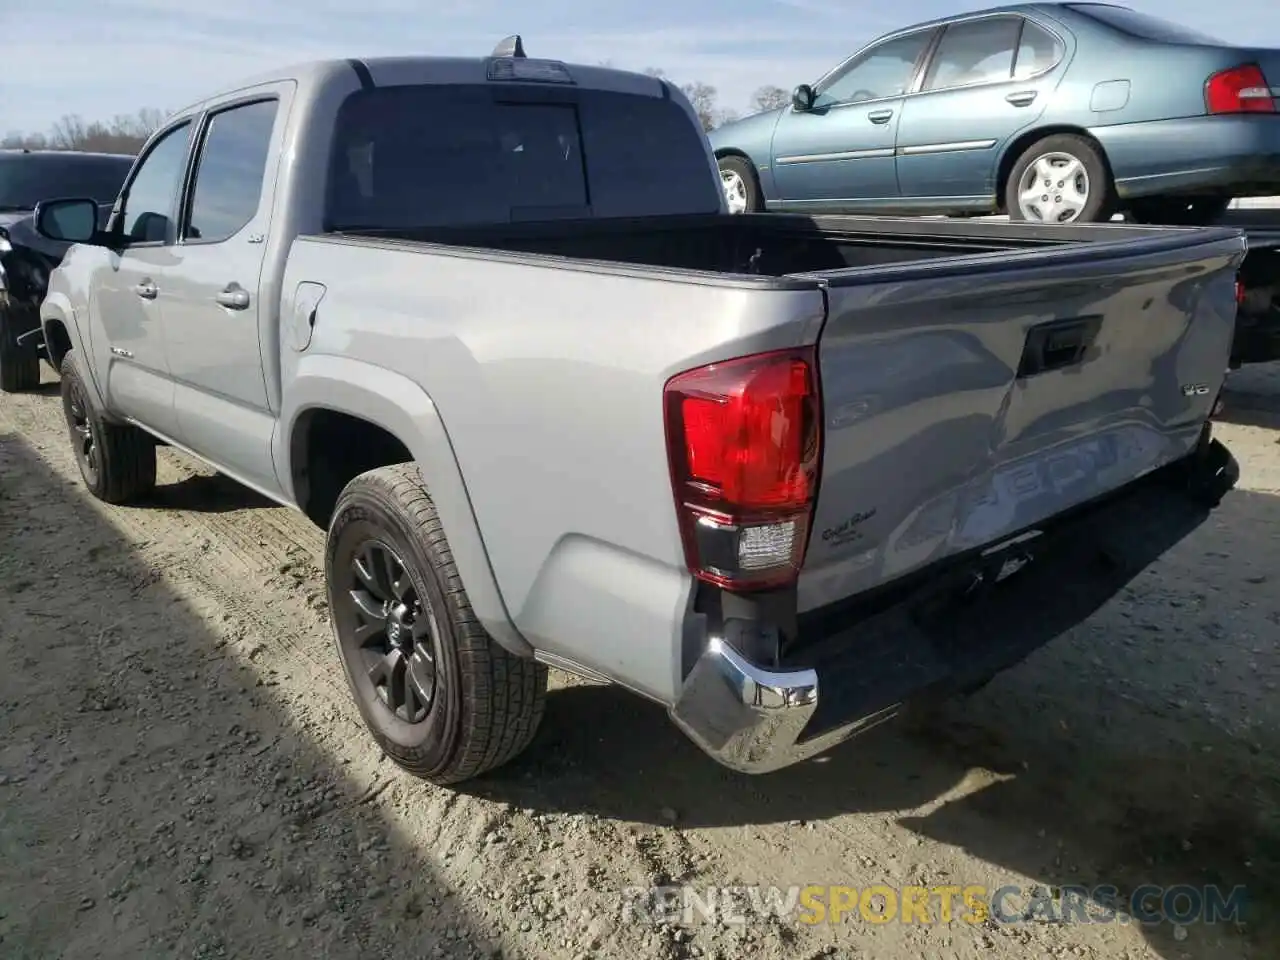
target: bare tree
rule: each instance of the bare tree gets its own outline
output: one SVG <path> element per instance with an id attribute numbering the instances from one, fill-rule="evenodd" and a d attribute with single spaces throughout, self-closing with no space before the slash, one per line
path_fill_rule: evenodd
<path id="1" fill-rule="evenodd" d="M 790 95 L 782 88 L 775 85 L 765 85 L 756 90 L 752 97 L 752 102 L 755 112 L 764 112 L 780 108 L 790 103 Z"/>
<path id="2" fill-rule="evenodd" d="M 163 121 L 164 113 L 154 108 L 145 108 L 134 114 L 120 114 L 108 122 L 99 121 L 87 122 L 79 115 L 66 115 L 54 123 L 47 134 L 24 134 L 17 132 L 10 133 L 0 140 L 0 146 L 11 149 L 17 148 L 80 151 L 94 151 L 129 154 L 136 154 L 150 135 Z"/>
<path id="3" fill-rule="evenodd" d="M 699 81 L 695 81 L 681 86 L 681 90 L 689 101 L 699 119 L 704 130 L 709 131 L 715 128 L 718 124 L 718 114 L 716 105 L 717 91 L 715 87 Z"/>

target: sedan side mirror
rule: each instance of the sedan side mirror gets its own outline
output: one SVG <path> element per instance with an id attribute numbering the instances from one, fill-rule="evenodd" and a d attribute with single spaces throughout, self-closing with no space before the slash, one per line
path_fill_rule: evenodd
<path id="1" fill-rule="evenodd" d="M 70 243 L 96 243 L 101 236 L 98 226 L 99 206 L 93 199 L 76 199 L 43 200 L 36 205 L 34 217 L 36 232 L 51 240 Z"/>
<path id="2" fill-rule="evenodd" d="M 816 100 L 816 96 L 815 92 L 811 86 L 807 84 L 801 84 L 794 89 L 792 96 L 792 106 L 795 111 L 800 112 L 806 112 L 812 109 Z"/>

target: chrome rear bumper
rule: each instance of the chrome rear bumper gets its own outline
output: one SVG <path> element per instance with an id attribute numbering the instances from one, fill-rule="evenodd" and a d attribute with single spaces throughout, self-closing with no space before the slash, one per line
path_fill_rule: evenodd
<path id="1" fill-rule="evenodd" d="M 975 687 L 1090 617 L 1159 557 L 1197 528 L 1239 477 L 1238 464 L 1206 428 L 1196 454 L 1147 477 L 1101 504 L 1091 505 L 1050 522 L 1041 534 L 1004 552 L 955 563 L 945 570 L 928 571 L 916 586 L 904 588 L 897 599 L 871 614 L 818 618 L 817 638 L 809 639 L 802 621 L 800 652 L 788 655 L 793 665 L 779 670 L 754 663 L 719 635 L 710 638 L 687 675 L 679 697 L 668 709 L 673 721 L 695 743 L 726 767 L 750 774 L 770 773 L 811 757 L 894 716 L 906 702 Z M 1007 577 L 1010 560 L 1022 560 Z"/>
<path id="2" fill-rule="evenodd" d="M 809 668 L 786 671 L 771 671 L 751 663 L 721 639 L 713 637 L 688 676 L 680 698 L 670 711 L 674 723 L 693 741 L 722 764 L 740 772 L 755 774 L 773 772 L 820 753 L 896 713 L 896 706 L 872 716 L 856 719 L 814 738 L 802 742 L 802 736 L 818 707 L 819 679 L 816 670 Z"/>

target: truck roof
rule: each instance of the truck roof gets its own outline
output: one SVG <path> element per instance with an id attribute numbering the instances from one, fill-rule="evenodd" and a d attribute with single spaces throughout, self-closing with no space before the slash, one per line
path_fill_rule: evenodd
<path id="1" fill-rule="evenodd" d="M 376 85 L 425 84 L 481 84 L 489 82 L 488 67 L 495 56 L 467 57 L 430 56 L 425 55 L 342 59 L 336 58 L 300 62 L 246 78 L 212 95 L 174 112 L 173 117 L 196 112 L 212 101 L 221 99 L 232 93 L 272 83 L 295 82 L 302 96 L 341 77 L 345 78 L 366 71 Z M 529 62 L 551 62 L 563 65 L 578 86 L 646 96 L 670 96 L 671 86 L 665 80 L 644 74 L 607 67 L 567 63 L 549 58 L 529 57 Z"/>

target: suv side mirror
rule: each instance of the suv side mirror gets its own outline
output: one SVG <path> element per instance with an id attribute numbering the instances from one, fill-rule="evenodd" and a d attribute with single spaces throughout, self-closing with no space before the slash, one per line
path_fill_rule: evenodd
<path id="1" fill-rule="evenodd" d="M 94 243 L 101 235 L 98 227 L 99 205 L 93 199 L 76 199 L 43 200 L 36 205 L 34 216 L 35 228 L 40 235 L 56 241 L 72 243 Z"/>
<path id="2" fill-rule="evenodd" d="M 807 84 L 801 84 L 794 89 L 791 102 L 794 110 L 798 112 L 806 112 L 812 109 L 816 100 L 816 96 L 815 92 L 811 86 Z"/>

